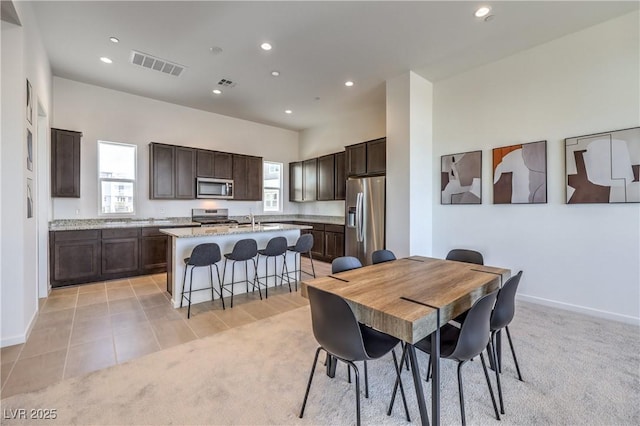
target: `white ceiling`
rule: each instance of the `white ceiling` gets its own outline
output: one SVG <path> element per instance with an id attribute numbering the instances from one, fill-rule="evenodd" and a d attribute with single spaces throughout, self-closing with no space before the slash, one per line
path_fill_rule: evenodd
<path id="1" fill-rule="evenodd" d="M 46 1 L 34 3 L 40 31 L 51 62 L 54 75 L 207 111 L 295 130 L 305 129 L 325 122 L 346 111 L 384 101 L 385 80 L 412 70 L 433 82 L 637 9 L 638 1 L 552 1 L 491 1 L 485 2 L 447 1 L 379 2 L 357 1 L 278 2 L 156 1 L 96 1 L 74 2 Z M 129 64 L 132 48 L 188 67 L 179 78 Z M 493 19 L 487 22 L 473 16 L 475 9 L 482 4 L 491 4 Z M 211 93 L 221 78 L 230 79 L 238 84 L 217 97 Z M 274 46 L 270 52 L 262 51 L 258 45 L 267 40 Z M 107 65 L 98 60 L 102 56 L 113 58 L 113 64 Z M 214 56 L 209 49 L 214 46 L 222 48 L 222 53 Z M 109 36 L 119 37 L 120 44 L 110 43 Z M 356 81 L 351 89 L 344 86 L 345 80 Z M 271 77 L 271 70 L 281 71 L 281 77 Z M 285 109 L 293 109 L 293 114 L 284 114 Z"/>

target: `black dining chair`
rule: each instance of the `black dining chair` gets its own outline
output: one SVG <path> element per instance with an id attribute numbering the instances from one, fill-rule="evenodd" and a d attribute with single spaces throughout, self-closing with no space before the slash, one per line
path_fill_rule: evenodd
<path id="1" fill-rule="evenodd" d="M 515 297 L 520 280 L 523 272 L 519 271 L 517 274 L 508 279 L 498 292 L 496 303 L 491 316 L 490 325 L 491 336 L 489 348 L 489 354 L 492 358 L 496 377 L 501 413 L 505 414 L 500 377 L 502 364 L 496 346 L 496 338 L 503 328 L 506 332 L 511 350 L 519 381 L 523 381 L 508 326 L 514 318 L 515 312 Z"/>
<path id="2" fill-rule="evenodd" d="M 222 282 L 220 278 L 220 274 L 217 263 L 221 260 L 221 254 L 220 247 L 215 243 L 203 243 L 194 247 L 190 256 L 184 259 L 185 268 L 182 286 L 182 293 L 180 303 L 181 308 L 185 299 L 188 301 L 188 319 L 190 318 L 191 300 L 192 292 L 211 289 L 212 301 L 214 300 L 214 293 L 218 294 L 223 306 L 223 310 L 225 309 L 224 300 L 222 296 Z M 204 267 L 209 266 L 209 279 L 210 287 L 193 290 L 193 270 L 197 267 Z M 213 266 L 215 266 L 217 275 L 218 285 L 221 287 L 219 291 L 214 288 L 213 281 Z M 188 297 L 185 293 L 186 278 L 189 267 L 191 267 Z"/>
<path id="3" fill-rule="evenodd" d="M 332 273 L 337 273 L 351 270 L 359 268 L 363 266 L 359 259 L 355 257 L 349 256 L 344 256 L 336 258 L 332 262 Z"/>
<path id="4" fill-rule="evenodd" d="M 334 294 L 312 287 L 307 287 L 311 314 L 313 333 L 319 345 L 316 351 L 299 417 L 303 416 L 319 355 L 321 350 L 350 366 L 355 372 L 356 398 L 356 411 L 357 425 L 360 425 L 360 391 L 359 370 L 354 362 L 378 359 L 391 352 L 396 373 L 396 379 L 399 383 L 408 422 L 409 415 L 394 347 L 399 343 L 399 339 L 366 326 L 358 322 L 352 310 L 345 300 Z"/>
<path id="5" fill-rule="evenodd" d="M 454 249 L 449 251 L 445 259 L 448 260 L 471 263 L 479 265 L 483 265 L 484 263 L 483 256 L 480 252 L 472 250 L 466 249 Z"/>
<path id="6" fill-rule="evenodd" d="M 445 324 L 440 330 L 440 358 L 456 360 L 458 364 L 457 373 L 462 424 L 466 425 L 461 369 L 463 365 L 473 358 L 480 357 L 485 377 L 493 405 L 496 419 L 500 420 L 493 390 L 490 381 L 484 357 L 482 352 L 489 343 L 490 339 L 490 318 L 497 295 L 497 290 L 477 300 L 468 312 L 467 318 L 460 329 L 450 324 Z M 413 344 L 416 348 L 430 355 L 432 350 L 431 343 L 431 335 Z M 405 353 L 400 363 L 400 369 L 407 358 Z M 391 402 L 390 411 L 395 397 L 394 391 Z"/>
<path id="7" fill-rule="evenodd" d="M 381 250 L 377 250 L 372 253 L 372 264 L 377 264 L 394 260 L 396 260 L 396 257 L 392 251 L 384 249 L 379 249 Z"/>

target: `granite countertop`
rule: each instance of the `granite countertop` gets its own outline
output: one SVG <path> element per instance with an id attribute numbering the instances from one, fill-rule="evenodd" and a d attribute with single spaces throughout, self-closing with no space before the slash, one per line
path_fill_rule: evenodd
<path id="1" fill-rule="evenodd" d="M 272 223 L 270 224 L 253 226 L 249 224 L 232 225 L 228 226 L 224 225 L 219 226 L 207 227 L 176 228 L 170 229 L 162 229 L 159 231 L 171 236 L 179 238 L 190 238 L 208 236 L 224 236 L 242 234 L 269 232 L 291 230 L 296 230 L 311 229 L 312 226 L 287 224 Z"/>
<path id="2" fill-rule="evenodd" d="M 99 229 L 110 228 L 158 227 L 168 228 L 184 226 L 199 226 L 199 224 L 191 221 L 191 217 L 158 218 L 139 219 L 120 218 L 102 219 L 65 219 L 55 220 L 49 223 L 49 231 L 55 231 Z M 313 223 L 322 223 L 340 225 L 344 225 L 344 217 L 340 216 L 330 216 L 308 215 L 291 214 L 289 215 L 254 215 L 255 223 L 272 222 L 295 221 Z M 244 216 L 230 216 L 230 219 L 236 220 L 241 224 L 245 224 L 251 222 L 245 214 Z"/>

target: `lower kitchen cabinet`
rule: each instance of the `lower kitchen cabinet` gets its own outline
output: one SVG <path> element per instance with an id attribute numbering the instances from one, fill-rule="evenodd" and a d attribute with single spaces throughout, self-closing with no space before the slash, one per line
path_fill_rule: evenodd
<path id="1" fill-rule="evenodd" d="M 142 228 L 140 242 L 140 267 L 143 274 L 147 274 L 165 272 L 167 267 L 167 258 L 168 236 L 160 232 L 158 227 L 152 228 Z"/>
<path id="2" fill-rule="evenodd" d="M 101 273 L 101 243 L 99 230 L 80 230 L 78 231 L 50 232 L 50 275 L 53 287 L 64 285 L 58 283 L 75 284 L 98 280 Z"/>
<path id="3" fill-rule="evenodd" d="M 329 262 L 336 258 L 344 255 L 344 225 L 339 225 L 302 222 L 294 222 L 295 224 L 312 226 L 313 229 L 301 231 L 301 234 L 310 233 L 314 236 L 314 244 L 311 250 L 311 254 L 314 259 Z"/>
<path id="4" fill-rule="evenodd" d="M 101 250 L 102 254 L 101 258 L 102 262 L 102 277 L 107 277 L 113 275 L 114 278 L 124 275 L 137 274 L 139 267 L 139 228 L 127 228 L 123 229 L 116 229 L 102 230 L 102 245 Z"/>

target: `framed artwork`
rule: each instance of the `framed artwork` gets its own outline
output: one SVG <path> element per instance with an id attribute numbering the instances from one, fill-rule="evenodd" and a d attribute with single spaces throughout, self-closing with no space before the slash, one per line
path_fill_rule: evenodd
<path id="1" fill-rule="evenodd" d="M 493 149 L 493 204 L 534 204 L 547 202 L 546 144 L 546 140 L 529 143 L 514 145 Z"/>
<path id="2" fill-rule="evenodd" d="M 32 133 L 28 128 L 27 131 L 27 156 L 26 160 L 27 168 L 29 171 L 33 171 L 33 140 Z"/>
<path id="3" fill-rule="evenodd" d="M 33 97 L 32 88 L 31 84 L 27 78 L 26 83 L 26 113 L 27 121 L 31 124 L 32 124 L 33 114 Z"/>
<path id="4" fill-rule="evenodd" d="M 33 183 L 32 179 L 28 178 L 27 179 L 27 186 L 26 190 L 27 198 L 27 218 L 32 218 L 33 216 L 33 207 L 34 209 L 33 202 Z"/>
<path id="5" fill-rule="evenodd" d="M 593 203 L 640 203 L 640 127 L 575 137 L 565 139 L 566 183 L 566 204 Z"/>
<path id="6" fill-rule="evenodd" d="M 441 204 L 481 204 L 481 176 L 482 154 L 481 150 L 464 153 L 441 156 Z"/>

